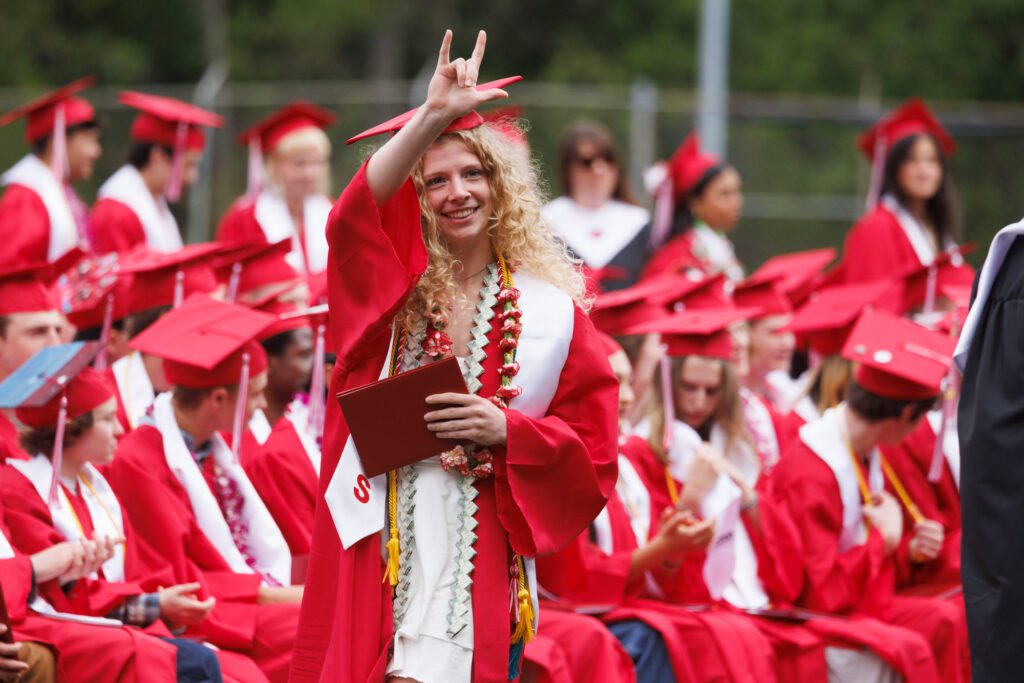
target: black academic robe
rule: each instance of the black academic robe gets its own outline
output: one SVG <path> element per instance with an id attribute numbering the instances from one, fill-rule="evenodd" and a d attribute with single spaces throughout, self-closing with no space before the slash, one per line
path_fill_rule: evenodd
<path id="1" fill-rule="evenodd" d="M 961 477 L 962 522 L 962 574 L 975 682 L 1021 680 L 1021 654 L 1024 650 L 1024 547 L 1024 238 L 1017 237 L 1008 251 L 983 310 L 966 359 L 958 419 L 962 458 Z"/>

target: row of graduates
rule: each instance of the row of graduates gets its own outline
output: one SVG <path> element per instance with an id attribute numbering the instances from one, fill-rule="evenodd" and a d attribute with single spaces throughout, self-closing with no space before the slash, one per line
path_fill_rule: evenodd
<path id="1" fill-rule="evenodd" d="M 117 268 L 119 276 L 116 281 L 123 283 L 123 275 L 127 274 L 133 278 L 139 278 L 139 284 L 134 288 L 137 293 L 136 298 L 141 299 L 142 303 L 135 304 L 132 308 L 137 308 L 140 310 L 145 310 L 152 309 L 152 306 L 145 306 L 144 303 L 154 303 L 158 300 L 156 297 L 150 298 L 151 294 L 161 288 L 150 285 L 142 287 L 140 282 L 144 282 L 145 274 L 137 274 L 153 270 L 159 271 L 158 280 L 163 278 L 163 288 L 164 292 L 171 292 L 170 296 L 164 295 L 168 302 L 175 301 L 180 302 L 184 297 L 191 279 L 203 280 L 203 276 L 199 275 L 195 275 L 194 270 L 202 270 L 204 266 L 198 266 L 194 268 L 184 266 L 191 265 L 190 258 L 195 256 L 197 261 L 203 261 L 209 259 L 214 250 L 211 252 L 203 253 L 203 248 L 189 248 L 174 252 L 170 257 L 158 257 L 152 254 L 146 254 L 139 252 L 125 259 L 119 259 L 119 264 Z M 153 386 L 159 385 L 159 389 L 171 388 L 167 383 L 167 378 L 159 379 L 159 371 L 154 369 L 160 366 L 152 361 L 146 362 L 147 354 L 151 358 L 160 357 L 162 353 L 166 355 L 166 348 L 162 352 L 159 346 L 155 349 L 150 349 L 158 352 L 148 354 L 140 350 L 133 354 L 127 355 L 118 362 L 122 363 L 122 373 L 128 364 L 128 362 L 121 362 L 127 358 L 131 358 L 131 364 L 135 369 L 134 377 L 139 378 L 138 383 L 128 379 L 119 382 L 119 390 L 122 418 L 127 427 L 135 427 L 142 422 L 142 427 L 151 427 L 145 423 L 144 415 L 148 408 L 154 402 L 155 390 L 151 393 L 144 389 L 146 384 Z M 105 336 L 106 340 L 113 348 L 117 346 L 117 339 L 120 334 L 124 334 L 126 341 L 128 336 L 145 334 L 145 325 L 152 323 L 152 317 L 146 321 L 143 316 L 134 315 L 138 310 L 132 310 L 129 312 L 125 309 L 121 309 L 106 315 L 106 309 L 110 308 L 116 309 L 118 305 L 109 303 L 112 299 L 107 296 L 101 295 L 95 295 L 95 291 L 102 291 L 107 288 L 101 287 L 97 287 L 93 288 L 88 286 L 80 287 L 75 288 L 80 297 L 83 292 L 88 292 L 88 296 L 81 297 L 88 300 L 91 305 L 87 304 L 83 304 L 79 307 L 91 311 L 93 316 L 90 327 L 89 323 L 83 322 L 82 327 L 86 328 L 91 327 L 94 333 L 98 335 L 104 326 L 105 318 L 111 318 L 112 323 L 109 327 L 115 332 Z M 252 269 L 242 264 L 243 258 L 236 255 L 232 261 L 228 251 L 228 255 L 220 254 L 221 276 L 221 282 L 225 283 L 224 288 L 229 291 L 230 299 L 238 298 L 242 300 L 247 292 L 242 292 L 241 296 L 239 290 L 246 290 L 241 282 Z M 280 292 L 276 292 L 273 290 L 283 288 L 290 289 L 288 279 L 282 278 L 281 283 L 270 283 L 264 278 L 262 284 L 263 290 L 257 294 L 261 296 L 253 296 L 251 291 L 247 293 L 252 297 L 250 301 L 268 305 L 272 308 L 279 304 L 281 299 L 287 299 L 289 295 L 281 296 Z M 297 239 L 300 246 L 305 247 L 301 238 L 302 231 L 294 229 L 295 221 L 293 215 L 292 225 L 284 246 L 275 246 L 275 253 L 283 253 L 287 252 L 292 258 L 292 263 L 301 265 L 308 257 L 309 250 L 305 249 L 301 250 L 304 255 L 301 261 L 295 259 L 295 252 L 299 250 L 294 249 Z M 305 462 L 313 462 L 315 465 L 315 460 L 308 456 L 309 449 L 305 446 L 311 438 L 306 434 L 305 443 L 299 434 L 305 431 L 293 429 L 285 429 L 292 446 L 291 454 L 302 454 L 305 458 Z M 250 228 L 254 219 L 260 231 L 258 235 L 254 230 L 238 236 L 250 239 L 258 238 L 259 242 L 267 242 L 266 230 L 261 227 L 264 223 L 269 224 L 269 221 L 261 221 L 257 220 L 259 212 L 255 204 L 250 203 L 246 205 L 246 209 L 252 216 L 253 221 L 241 220 L 240 223 L 249 223 Z M 534 663 L 538 667 L 544 669 L 544 656 L 543 651 L 545 647 L 545 641 L 548 636 L 544 636 L 526 649 L 526 657 L 527 663 Z M 110 286 L 110 278 L 104 279 L 102 273 L 102 266 L 99 266 L 99 272 L 93 272 L 89 275 L 84 276 L 83 280 L 95 284 L 99 284 L 101 280 Z M 309 471 L 307 468 L 302 478 L 302 485 L 298 487 L 305 492 L 310 492 L 315 489 L 315 480 L 309 478 Z M 182 327 L 172 328 L 173 332 L 172 337 L 176 337 L 175 344 L 187 344 L 188 334 L 182 334 Z M 267 430 L 266 426 L 260 427 L 258 418 L 247 436 L 258 439 L 255 434 L 265 434 Z M 925 289 L 934 294 L 935 289 L 932 282 L 935 278 L 934 269 L 924 268 L 925 277 L 932 285 L 925 287 Z M 220 412 L 222 419 L 218 425 L 218 429 L 224 429 L 228 428 L 228 420 L 226 420 L 228 411 L 221 405 L 222 410 Z M 167 171 L 173 171 L 175 165 L 173 162 L 175 149 L 172 145 L 170 155 L 163 154 L 169 162 Z M 280 530 L 284 531 L 289 525 L 283 514 L 278 514 L 279 519 L 274 522 L 278 525 Z M 219 496 L 216 489 L 217 487 L 215 482 L 208 485 L 214 494 L 214 498 L 218 499 L 218 506 L 223 507 L 222 500 L 225 496 Z M 276 401 L 278 404 L 278 411 L 271 411 L 271 415 L 275 413 L 282 416 L 285 412 L 280 410 L 283 405 L 288 405 L 289 399 Z M 647 344 L 641 343 L 640 347 L 649 351 L 652 348 L 656 348 L 656 344 L 652 342 L 649 336 L 645 338 Z M 308 547 L 295 546 L 292 551 L 297 557 L 301 557 L 304 551 L 308 552 Z M 695 274 L 692 261 L 683 268 L 690 274 L 687 280 L 691 280 Z M 287 503 L 280 507 L 287 508 L 292 508 L 291 502 L 294 495 L 294 490 L 289 490 Z M 179 122 L 174 120 L 173 116 L 169 116 L 167 121 L 170 121 L 175 129 L 175 133 L 181 129 Z M 273 482 L 286 481 L 289 479 L 278 476 L 270 476 L 265 478 Z M 792 293 L 793 288 L 798 286 L 791 283 L 786 283 L 782 286 L 788 293 Z M 314 494 L 309 494 L 305 500 L 309 501 L 310 508 L 316 504 L 314 502 L 316 497 Z M 560 650 L 548 641 L 548 652 L 553 653 L 557 650 L 564 654 L 564 650 Z M 276 258 L 269 259 L 274 262 L 273 269 L 277 269 L 281 268 L 280 259 Z M 650 362 L 651 355 L 649 352 L 643 356 L 647 363 L 647 370 L 649 371 L 651 367 Z M 602 308 L 607 308 L 608 303 L 606 300 L 603 304 L 599 303 L 596 315 L 599 316 Z M 265 495 L 264 498 L 266 505 L 272 507 L 270 501 L 274 500 L 272 495 Z M 245 462 L 246 454 L 253 452 L 244 446 L 242 448 L 243 462 Z M 570 628 L 580 628 L 572 626 L 574 623 L 570 615 L 566 615 L 564 619 L 568 621 Z M 151 435 L 150 442 L 146 445 L 155 446 L 158 444 L 158 440 Z M 272 424 L 270 431 L 275 431 L 276 426 L 280 421 L 268 421 L 267 422 Z M 207 380 L 198 379 L 194 376 L 189 379 L 194 383 L 202 383 Z M 174 116 L 180 116 L 180 111 L 176 105 L 171 107 L 174 111 Z M 648 297 L 650 292 L 645 290 L 641 290 L 643 297 Z M 151 150 L 151 154 L 159 156 L 162 154 L 159 150 L 155 151 Z M 649 372 L 638 372 L 638 376 L 649 376 Z M 134 410 L 131 411 L 131 417 L 129 417 L 129 405 L 134 404 Z M 124 297 L 117 297 L 122 300 L 131 300 L 131 295 Z M 552 617 L 552 628 L 558 619 L 557 615 L 556 617 Z M 272 250 L 255 250 L 256 253 L 265 253 Z M 177 385 L 183 389 L 194 388 L 186 385 Z M 228 515 L 225 511 L 221 510 L 221 514 L 226 519 Z M 220 553 L 228 552 L 226 548 L 219 548 Z M 303 446 L 301 450 L 295 448 L 296 442 L 299 446 Z M 921 280 L 922 276 L 921 272 L 918 272 L 918 280 Z M 180 392 L 176 390 L 174 391 L 183 395 L 187 395 L 187 392 Z M 138 262 L 133 265 L 131 264 L 134 257 Z M 137 393 L 139 385 L 143 387 L 143 390 Z M 836 663 L 834 652 L 833 666 L 838 666 Z M 302 126 L 306 128 L 319 127 L 306 125 Z M 136 342 L 136 344 L 144 344 L 144 336 L 141 342 Z M 115 361 L 115 367 L 113 372 L 117 373 L 117 365 Z M 678 264 L 672 269 L 681 269 Z M 253 482 L 257 481 L 258 477 L 253 476 Z M 176 174 L 172 172 L 168 174 L 172 177 Z M 623 636 L 624 640 L 628 640 L 629 636 Z M 239 542 L 246 547 L 244 540 Z M 163 106 L 167 104 L 167 101 L 162 101 Z M 288 394 L 290 398 L 289 392 L 283 392 L 282 395 Z M 129 264 L 125 268 L 121 263 Z M 786 271 L 783 265 L 780 271 Z M 224 376 L 219 376 L 218 379 L 223 380 Z M 217 479 L 212 474 L 210 478 Z M 175 144 L 177 141 L 177 134 L 175 137 Z M 154 328 L 159 332 L 161 328 Z M 171 483 L 169 479 L 164 483 Z M 948 268 L 941 271 L 945 273 Z M 891 661 L 895 655 L 890 656 Z M 258 385 L 259 381 L 253 380 Z M 231 273 L 235 274 L 231 279 Z M 205 282 L 210 283 L 209 278 Z M 308 537 L 306 537 L 306 543 L 308 543 Z M 701 622 L 706 624 L 708 620 Z M 674 647 L 672 651 L 678 651 Z M 212 370 L 207 367 L 206 371 Z M 821 258 L 819 255 L 814 258 Z M 658 288 L 659 286 L 665 283 L 659 283 Z M 16 312 L 26 312 L 24 311 L 13 311 Z M 290 538 L 289 545 L 292 545 Z M 556 653 L 551 656 L 558 656 Z M 184 259 L 184 264 L 180 259 Z M 122 270 L 127 270 L 127 272 L 122 272 Z M 187 327 L 184 332 L 188 332 Z M 642 385 L 644 380 L 640 380 Z M 785 405 L 786 410 L 789 405 Z M 298 462 L 303 462 L 300 458 Z M 693 147 L 692 142 L 689 146 Z M 710 170 L 706 167 L 705 171 Z M 208 284 L 205 288 L 209 289 Z M 112 339 L 115 340 L 112 345 Z M 295 526 L 301 526 L 300 523 Z M 10 430 L 7 431 L 9 436 Z M 242 215 L 241 211 L 238 215 Z M 199 289 L 203 289 L 202 285 Z M 762 330 L 765 326 L 761 326 Z M 771 329 L 770 325 L 767 329 Z M 181 379 L 180 375 L 177 379 Z M 315 436 L 311 437 L 315 440 Z M 658 527 L 655 523 L 654 527 Z M 139 317 L 142 317 L 141 322 Z"/>
<path id="2" fill-rule="evenodd" d="M 4 190 L 0 203 L 0 257 L 5 263 L 24 264 L 55 261 L 75 249 L 93 255 L 127 252 L 143 246 L 157 252 L 174 253 L 183 246 L 182 234 L 170 206 L 180 199 L 186 187 L 196 183 L 207 138 L 205 130 L 223 125 L 221 116 L 180 100 L 132 91 L 121 92 L 117 100 L 138 112 L 131 125 L 126 162 L 100 185 L 92 210 L 75 193 L 74 184 L 90 179 L 101 154 L 102 123 L 93 106 L 79 94 L 95 82 L 94 78 L 84 78 L 15 109 L 0 118 L 0 127 L 25 118 L 25 139 L 30 151 L 0 177 Z M 238 140 L 250 150 L 249 187 L 221 218 L 217 236 L 220 240 L 271 243 L 289 240 L 288 262 L 304 275 L 324 272 L 327 263 L 326 220 L 333 203 L 328 196 L 330 142 L 324 130 L 336 120 L 331 113 L 301 100 L 279 109 L 242 132 Z"/>
<path id="3" fill-rule="evenodd" d="M 2 580 L 17 639 L 48 644 L 57 655 L 58 680 L 286 680 L 297 620 L 317 487 L 325 362 L 322 318 L 311 327 L 307 282 L 287 262 L 288 242 L 271 245 L 192 245 L 172 254 L 139 251 L 121 259 L 85 259 L 57 278 L 69 260 L 14 269 L 0 276 L 5 328 L 3 351 L 5 408 L 18 408 L 3 419 L 2 502 L 9 573 Z M 39 386 L 51 387 L 44 404 L 31 407 L 23 399 Z M 73 565 L 41 565 L 36 562 L 56 553 Z M 59 359 L 51 374 L 38 370 L 47 357 Z M 59 345 L 76 324 L 81 341 Z M 222 301 L 228 286 L 242 305 Z M 51 381 L 60 374 L 63 391 Z"/>

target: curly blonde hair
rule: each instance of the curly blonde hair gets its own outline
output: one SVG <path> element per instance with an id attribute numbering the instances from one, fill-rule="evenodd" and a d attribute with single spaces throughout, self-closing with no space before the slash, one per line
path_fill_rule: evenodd
<path id="1" fill-rule="evenodd" d="M 513 270 L 524 271 L 561 289 L 586 311 L 589 307 L 580 261 L 573 258 L 565 244 L 550 230 L 541 214 L 544 198 L 537 170 L 528 153 L 515 147 L 505 135 L 485 124 L 475 128 L 447 133 L 438 138 L 434 145 L 457 139 L 479 158 L 488 183 L 494 207 L 487 229 L 494 253 L 502 255 Z M 423 314 L 436 309 L 449 311 L 459 294 L 456 282 L 457 260 L 449 250 L 438 228 L 437 219 L 427 199 L 423 180 L 422 159 L 413 176 L 421 207 L 423 239 L 429 256 L 428 267 L 397 319 L 398 324 L 414 331 L 425 324 Z"/>

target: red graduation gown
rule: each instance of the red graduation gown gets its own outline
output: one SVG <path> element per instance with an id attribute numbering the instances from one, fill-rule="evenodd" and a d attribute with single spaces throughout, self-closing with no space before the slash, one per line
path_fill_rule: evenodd
<path id="1" fill-rule="evenodd" d="M 233 242 L 267 243 L 266 236 L 255 216 L 255 202 L 244 196 L 235 200 L 222 217 L 217 227 L 215 239 L 218 241 Z"/>
<path id="2" fill-rule="evenodd" d="M 838 539 L 842 530 L 843 507 L 835 475 L 826 463 L 799 439 L 792 444 L 772 474 L 769 492 L 787 505 L 800 530 L 806 582 L 798 600 L 800 606 L 828 613 L 869 615 L 910 632 L 908 636 L 924 636 L 930 645 L 938 671 L 944 671 L 942 680 L 959 681 L 962 675 L 962 655 L 965 650 L 963 616 L 953 603 L 931 599 L 895 596 L 895 559 L 886 555 L 882 537 L 876 529 L 871 529 L 864 544 L 840 552 Z M 889 646 L 897 636 L 889 634 Z"/>
<path id="3" fill-rule="evenodd" d="M 152 681 L 176 682 L 176 648 L 137 629 L 91 625 L 46 617 L 29 610 L 28 605 L 32 584 L 31 558 L 15 550 L 15 557 L 0 560 L 0 582 L 16 640 L 38 642 L 52 647 L 57 653 L 58 680 L 67 683 L 140 683 Z M 10 538 L 6 523 L 7 513 L 6 508 L 1 513 L 0 531 L 6 538 Z"/>
<path id="4" fill-rule="evenodd" d="M 243 449 L 242 464 L 247 474 L 281 531 L 294 558 L 303 558 L 309 556 L 313 527 L 313 521 L 318 495 L 318 476 L 292 423 L 288 418 L 282 417 L 276 422 L 270 435 L 262 446 L 254 444 L 250 450 Z"/>
<path id="5" fill-rule="evenodd" d="M 514 410 L 506 411 L 508 435 L 506 448 L 494 448 L 495 476 L 476 481 L 478 507 L 472 593 L 474 632 L 474 681 L 504 680 L 508 676 L 510 623 L 509 569 L 513 551 L 529 556 L 554 552 L 574 538 L 602 508 L 614 486 L 617 467 L 615 450 L 617 386 L 588 317 L 574 306 L 573 336 L 557 389 L 545 417 L 535 421 Z M 379 208 L 366 182 L 364 165 L 345 189 L 328 222 L 330 309 L 346 313 L 331 320 L 338 361 L 331 380 L 331 394 L 375 381 L 388 353 L 393 316 L 403 305 L 428 263 L 422 239 L 419 201 L 409 180 L 389 202 Z M 380 581 L 384 571 L 379 534 L 372 534 L 344 550 L 327 506 L 317 504 L 309 570 L 292 668 L 291 681 L 380 681 L 387 666 L 392 635 L 392 607 L 389 587 Z M 335 401 L 329 401 L 327 411 L 321 472 L 321 497 L 332 478 L 349 432 Z M 492 396 L 497 388 L 500 356 L 496 351 L 500 325 L 492 328 L 479 395 Z"/>
<path id="6" fill-rule="evenodd" d="M 105 475 L 128 514 L 141 542 L 172 569 L 174 583 L 200 582 L 200 599 L 213 595 L 218 600 L 211 614 L 195 631 L 195 635 L 221 647 L 238 651 L 251 657 L 271 681 L 286 680 L 289 654 L 294 639 L 298 610 L 296 605 L 257 605 L 259 575 L 234 573 L 199 527 L 186 491 L 167 465 L 160 432 L 154 426 L 142 425 L 120 441 L 115 459 Z"/>
<path id="7" fill-rule="evenodd" d="M 678 273 L 694 269 L 706 274 L 707 271 L 701 261 L 693 252 L 694 232 L 689 229 L 670 240 L 654 253 L 642 271 L 641 279 L 655 278 L 662 275 Z"/>
<path id="8" fill-rule="evenodd" d="M 0 263 L 13 265 L 32 263 L 47 262 L 51 229 L 49 215 L 43 201 L 35 191 L 23 185 L 11 184 L 6 187 L 0 202 Z"/>
<path id="9" fill-rule="evenodd" d="M 0 460 L 14 459 L 27 460 L 31 458 L 21 446 L 19 442 L 19 436 L 17 428 L 9 417 L 2 411 L 0 411 Z"/>
<path id="10" fill-rule="evenodd" d="M 112 252 L 126 252 L 140 245 L 146 244 L 146 238 L 143 226 L 134 210 L 121 202 L 108 197 L 97 199 L 92 209 L 91 220 L 93 231 L 93 239 L 96 252 L 102 254 Z"/>
<path id="11" fill-rule="evenodd" d="M 526 647 L 523 666 L 524 676 L 534 683 L 575 683 L 579 681 L 601 681 L 605 683 L 634 683 L 637 679 L 630 657 L 619 642 L 601 622 L 593 617 L 558 610 L 548 607 L 548 603 L 542 601 L 543 619 L 543 629 Z"/>

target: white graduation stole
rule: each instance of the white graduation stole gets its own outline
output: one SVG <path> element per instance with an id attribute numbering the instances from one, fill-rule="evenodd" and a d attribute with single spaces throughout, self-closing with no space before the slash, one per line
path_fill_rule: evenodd
<path id="1" fill-rule="evenodd" d="M 85 503 L 92 521 L 94 539 L 109 538 L 119 539 L 124 538 L 124 526 L 119 502 L 110 485 L 95 467 L 86 462 L 80 473 L 80 478 L 76 483 L 79 495 Z M 83 538 L 83 530 L 63 487 L 58 487 L 59 505 L 49 505 L 49 494 L 53 470 L 50 458 L 38 453 L 28 461 L 12 459 L 7 462 L 28 479 L 44 503 L 48 506 L 54 526 L 67 542 Z M 115 545 L 114 555 L 102 566 L 105 579 L 111 582 L 125 582 L 125 548 L 123 542 Z M 95 572 L 90 578 L 97 578 Z"/>
<path id="2" fill-rule="evenodd" d="M 29 154 L 24 157 L 0 177 L 0 182 L 4 185 L 17 184 L 29 188 L 37 194 L 45 207 L 49 218 L 50 228 L 47 261 L 52 263 L 78 245 L 79 241 L 78 229 L 64 190 L 55 177 L 51 168 L 34 154 Z"/>
<path id="3" fill-rule="evenodd" d="M 174 413 L 170 391 L 159 395 L 154 404 L 153 416 L 157 429 L 161 432 L 165 457 L 168 466 L 185 489 L 200 528 L 235 573 L 254 573 L 236 545 L 227 522 L 198 465 L 187 447 Z M 285 539 L 239 463 L 235 462 L 230 448 L 219 434 L 214 434 L 211 455 L 224 474 L 235 482 L 244 500 L 242 517 L 248 528 L 246 541 L 259 573 L 272 579 L 281 585 L 291 585 L 291 556 Z"/>
<path id="4" fill-rule="evenodd" d="M 167 253 L 178 251 L 183 245 L 179 227 L 169 207 L 165 198 L 156 199 L 150 191 L 138 170 L 132 164 L 125 164 L 104 182 L 97 192 L 97 199 L 108 198 L 119 202 L 129 207 L 135 214 L 142 226 L 147 246 L 154 250 Z"/>
<path id="5" fill-rule="evenodd" d="M 302 240 L 299 239 L 299 234 L 286 203 L 280 195 L 269 189 L 265 189 L 257 196 L 254 208 L 255 217 L 266 238 L 267 242 L 272 244 L 285 239 L 291 239 L 292 248 L 285 259 L 300 273 L 306 273 L 308 259 L 310 274 L 322 271 L 327 268 L 328 247 L 326 237 L 327 220 L 334 204 L 324 195 L 310 195 L 304 200 L 303 213 Z M 305 245 L 305 256 L 303 256 L 303 241 Z"/>

